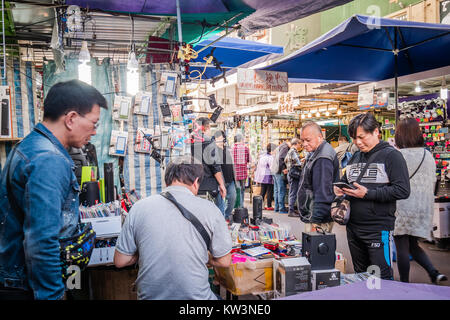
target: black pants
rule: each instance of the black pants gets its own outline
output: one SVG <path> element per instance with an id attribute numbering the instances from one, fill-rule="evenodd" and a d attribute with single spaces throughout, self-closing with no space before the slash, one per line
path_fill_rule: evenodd
<path id="1" fill-rule="evenodd" d="M 273 184 L 266 184 L 262 183 L 261 186 L 261 195 L 263 199 L 267 194 L 267 207 L 272 207 L 273 195 Z"/>
<path id="2" fill-rule="evenodd" d="M 347 238 L 353 264 L 354 270 L 356 273 L 367 272 L 370 266 L 378 266 L 380 270 L 380 279 L 393 280 L 393 272 L 391 266 L 392 265 L 391 260 L 391 247 L 390 243 L 392 231 L 364 231 L 353 227 L 347 226 Z"/>
<path id="3" fill-rule="evenodd" d="M 432 280 L 437 276 L 438 272 L 434 267 L 426 254 L 423 249 L 419 246 L 418 242 L 418 238 L 413 236 L 407 235 L 403 235 L 399 236 L 394 236 L 394 238 L 397 254 L 397 265 L 401 282 L 409 282 L 409 278 L 410 262 L 409 256 L 411 255 L 414 260 L 427 271 L 427 272 Z"/>
<path id="4" fill-rule="evenodd" d="M 11 288 L 7 288 L 2 285 L 0 285 L 0 301 L 13 300 L 34 300 L 34 296 L 32 292 L 33 291 L 27 291 L 20 289 Z"/>

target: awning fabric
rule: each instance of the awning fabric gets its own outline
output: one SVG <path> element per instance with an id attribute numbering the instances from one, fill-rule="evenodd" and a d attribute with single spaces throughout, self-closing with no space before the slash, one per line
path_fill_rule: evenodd
<path id="1" fill-rule="evenodd" d="M 450 25 L 413 22 L 365 16 L 355 15 L 327 33 L 281 60 L 265 68 L 267 70 L 287 72 L 291 82 L 337 82 L 378 81 L 395 77 L 395 61 L 394 48 L 398 48 L 398 77 L 410 74 L 434 69 L 450 65 Z"/>

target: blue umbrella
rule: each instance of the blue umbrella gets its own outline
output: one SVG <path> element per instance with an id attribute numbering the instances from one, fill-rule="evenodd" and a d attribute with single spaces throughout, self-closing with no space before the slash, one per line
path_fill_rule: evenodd
<path id="1" fill-rule="evenodd" d="M 304 47 L 281 60 L 265 68 L 267 70 L 287 72 L 291 82 L 339 82 L 378 81 L 391 78 L 395 78 L 395 97 L 396 111 L 398 106 L 398 77 L 410 74 L 434 69 L 450 65 L 450 25 L 413 22 L 365 16 L 355 15 Z"/>
<path id="2" fill-rule="evenodd" d="M 283 47 L 252 41 L 226 37 L 216 41 L 220 37 L 214 36 L 201 42 L 194 46 L 194 51 L 199 51 L 205 48 L 207 48 L 200 52 L 198 56 L 193 62 L 205 62 L 204 58 L 208 56 L 212 53 L 217 62 L 220 63 L 220 68 L 216 68 L 213 63 L 206 70 L 201 79 L 210 79 L 220 75 L 225 71 L 231 68 L 242 67 L 248 67 L 273 59 L 282 55 L 284 51 Z M 203 71 L 203 68 L 192 68 L 192 70 L 196 70 Z M 199 74 L 195 73 L 194 76 Z"/>

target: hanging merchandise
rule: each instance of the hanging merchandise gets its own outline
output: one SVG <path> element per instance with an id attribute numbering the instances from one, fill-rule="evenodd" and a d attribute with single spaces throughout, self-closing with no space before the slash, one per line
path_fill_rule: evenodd
<path id="1" fill-rule="evenodd" d="M 149 116 L 150 110 L 152 99 L 152 94 L 149 92 L 138 92 L 135 97 L 134 106 L 134 113 L 137 114 L 145 115 Z"/>
<path id="2" fill-rule="evenodd" d="M 174 72 L 164 72 L 161 74 L 160 87 L 160 93 L 166 95 L 174 96 L 176 92 L 177 85 L 178 79 L 178 74 Z"/>
<path id="3" fill-rule="evenodd" d="M 170 110 L 172 115 L 172 119 L 173 123 L 183 123 L 182 107 L 183 106 L 175 104 L 173 105 L 168 104 L 170 105 Z"/>
<path id="4" fill-rule="evenodd" d="M 125 156 L 126 152 L 126 148 L 128 139 L 128 132 L 123 132 L 115 130 L 111 130 L 111 139 L 109 153 L 110 155 L 119 156 Z"/>
<path id="5" fill-rule="evenodd" d="M 406 118 L 414 118 L 421 122 L 425 122 L 444 121 L 447 117 L 447 107 L 444 99 L 437 98 L 435 99 L 424 99 L 413 101 L 403 102 L 399 104 L 399 108 L 400 114 L 399 119 L 402 120 Z"/>
<path id="6" fill-rule="evenodd" d="M 0 99 L 1 103 L 0 122 L 1 126 L 0 131 L 0 138 L 12 138 L 12 132 L 11 101 L 10 86 L 0 86 Z"/>
<path id="7" fill-rule="evenodd" d="M 149 141 L 144 137 L 147 136 L 153 137 L 153 130 L 145 128 L 139 128 L 141 127 L 137 128 L 135 143 L 135 149 L 134 147 L 135 152 L 150 153 L 151 153 L 151 145 Z"/>
<path id="8" fill-rule="evenodd" d="M 115 96 L 113 108 L 113 119 L 116 120 L 128 121 L 129 116 L 132 103 L 132 99 L 131 97 L 121 96 Z"/>
<path id="9" fill-rule="evenodd" d="M 81 12 L 80 8 L 76 5 L 71 5 L 67 8 L 66 13 L 67 18 L 66 25 L 67 29 L 66 30 L 67 35 L 70 37 L 74 36 L 76 32 L 80 32 L 83 30 Z"/>

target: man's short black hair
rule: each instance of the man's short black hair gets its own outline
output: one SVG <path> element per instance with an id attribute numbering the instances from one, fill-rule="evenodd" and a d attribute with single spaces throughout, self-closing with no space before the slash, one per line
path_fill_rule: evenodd
<path id="1" fill-rule="evenodd" d="M 59 82 L 51 87 L 44 101 L 44 119 L 54 121 L 71 111 L 75 111 L 81 115 L 84 115 L 92 111 L 92 109 L 95 104 L 99 105 L 99 107 L 107 109 L 107 102 L 103 95 L 94 87 L 79 80 L 72 80 L 64 82 Z"/>
<path id="2" fill-rule="evenodd" d="M 209 123 L 213 122 L 207 117 L 200 117 L 196 119 L 197 124 L 198 124 L 202 126 L 206 126 L 211 124 Z"/>
<path id="3" fill-rule="evenodd" d="M 357 127 L 361 127 L 365 132 L 372 133 L 377 129 L 379 129 L 379 124 L 374 115 L 370 113 L 364 113 L 356 116 L 351 120 L 348 127 L 348 131 L 351 138 L 355 139 L 356 137 Z"/>
<path id="4" fill-rule="evenodd" d="M 180 156 L 171 161 L 168 165 L 165 172 L 165 182 L 168 187 L 175 181 L 183 183 L 187 185 L 192 185 L 198 177 L 199 180 L 198 183 L 201 184 L 204 174 L 204 170 L 203 165 L 195 162 L 193 157 L 189 156 Z"/>

